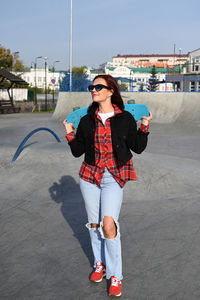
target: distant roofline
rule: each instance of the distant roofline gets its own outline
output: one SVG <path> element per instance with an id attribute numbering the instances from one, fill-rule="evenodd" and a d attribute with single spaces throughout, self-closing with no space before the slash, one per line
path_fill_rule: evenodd
<path id="1" fill-rule="evenodd" d="M 189 52 L 189 54 L 197 51 L 200 50 L 200 48 L 198 48 L 194 50 Z"/>
<path id="2" fill-rule="evenodd" d="M 189 56 L 189 53 L 185 54 L 127 54 L 123 55 L 119 54 L 115 56 L 113 56 L 113 58 L 117 58 L 122 57 L 126 58 L 129 57 L 184 57 Z"/>

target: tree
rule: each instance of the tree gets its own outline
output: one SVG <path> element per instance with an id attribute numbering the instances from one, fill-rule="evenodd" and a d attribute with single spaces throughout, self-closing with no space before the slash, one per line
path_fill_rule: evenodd
<path id="1" fill-rule="evenodd" d="M 2 67 L 8 70 L 9 71 L 10 71 L 12 64 L 12 57 L 10 49 L 6 49 L 2 46 L 0 44 L 0 67 Z"/>
<path id="2" fill-rule="evenodd" d="M 120 91 L 127 91 L 128 89 L 127 84 L 125 83 L 120 83 L 122 84 L 118 84 Z"/>
<path id="3" fill-rule="evenodd" d="M 18 54 L 14 54 L 13 61 L 14 62 L 13 67 L 13 71 L 19 72 L 20 71 L 24 71 L 25 69 L 25 68 L 21 60 L 19 60 L 19 56 Z"/>
<path id="4" fill-rule="evenodd" d="M 84 74 L 86 73 L 87 69 L 87 67 L 86 66 L 82 66 L 80 67 L 73 67 L 72 70 L 73 73 Z"/>
<path id="5" fill-rule="evenodd" d="M 144 91 L 144 85 L 145 84 L 141 83 L 139 89 L 139 91 Z"/>
<path id="6" fill-rule="evenodd" d="M 158 86 L 157 84 L 156 71 L 155 65 L 153 65 L 151 73 L 151 78 L 150 76 L 149 81 L 148 88 L 146 88 L 150 91 L 156 91 L 156 90 Z"/>
<path id="7" fill-rule="evenodd" d="M 19 57 L 18 53 L 16 53 L 12 54 L 10 49 L 7 49 L 1 45 L 0 46 L 0 67 L 4 68 L 8 71 L 22 71 L 24 70 L 24 66 L 22 62 L 19 58 Z"/>

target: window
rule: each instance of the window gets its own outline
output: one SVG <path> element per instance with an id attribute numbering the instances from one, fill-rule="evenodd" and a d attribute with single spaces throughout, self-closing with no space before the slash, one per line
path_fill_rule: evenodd
<path id="1" fill-rule="evenodd" d="M 199 66 L 197 64 L 195 67 L 195 71 L 199 71 Z"/>
<path id="2" fill-rule="evenodd" d="M 200 93 L 200 81 L 198 81 L 198 90 Z"/>
<path id="3" fill-rule="evenodd" d="M 191 93 L 193 91 L 195 91 L 195 81 L 191 81 L 190 84 L 190 89 Z"/>

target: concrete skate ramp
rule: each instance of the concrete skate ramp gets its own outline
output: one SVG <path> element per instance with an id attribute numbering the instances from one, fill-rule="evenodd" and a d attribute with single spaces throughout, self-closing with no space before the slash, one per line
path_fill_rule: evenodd
<path id="1" fill-rule="evenodd" d="M 172 123 L 176 121 L 192 121 L 196 123 L 200 123 L 200 93 L 195 92 L 193 93 L 183 92 L 185 93 L 173 93 L 169 92 L 163 93 L 155 92 L 157 93 L 137 92 L 121 92 L 125 104 L 129 100 L 134 99 L 136 103 L 140 104 L 147 104 L 153 115 L 153 122 L 160 123 Z M 77 92 L 69 93 L 60 91 L 57 104 L 55 111 L 53 115 L 53 119 L 61 121 L 72 111 L 74 107 L 83 107 L 88 106 L 91 102 L 91 94 L 86 92 Z"/>

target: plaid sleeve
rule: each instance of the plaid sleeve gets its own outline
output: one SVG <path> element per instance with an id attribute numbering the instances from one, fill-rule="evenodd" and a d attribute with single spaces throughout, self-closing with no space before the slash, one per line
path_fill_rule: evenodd
<path id="1" fill-rule="evenodd" d="M 72 132 L 71 132 L 68 134 L 66 134 L 66 139 L 69 141 L 67 142 L 71 142 L 75 137 L 75 134 L 73 130 Z"/>
<path id="2" fill-rule="evenodd" d="M 149 125 L 145 126 L 147 125 L 141 124 L 140 129 L 142 131 L 145 133 L 149 132 Z"/>

